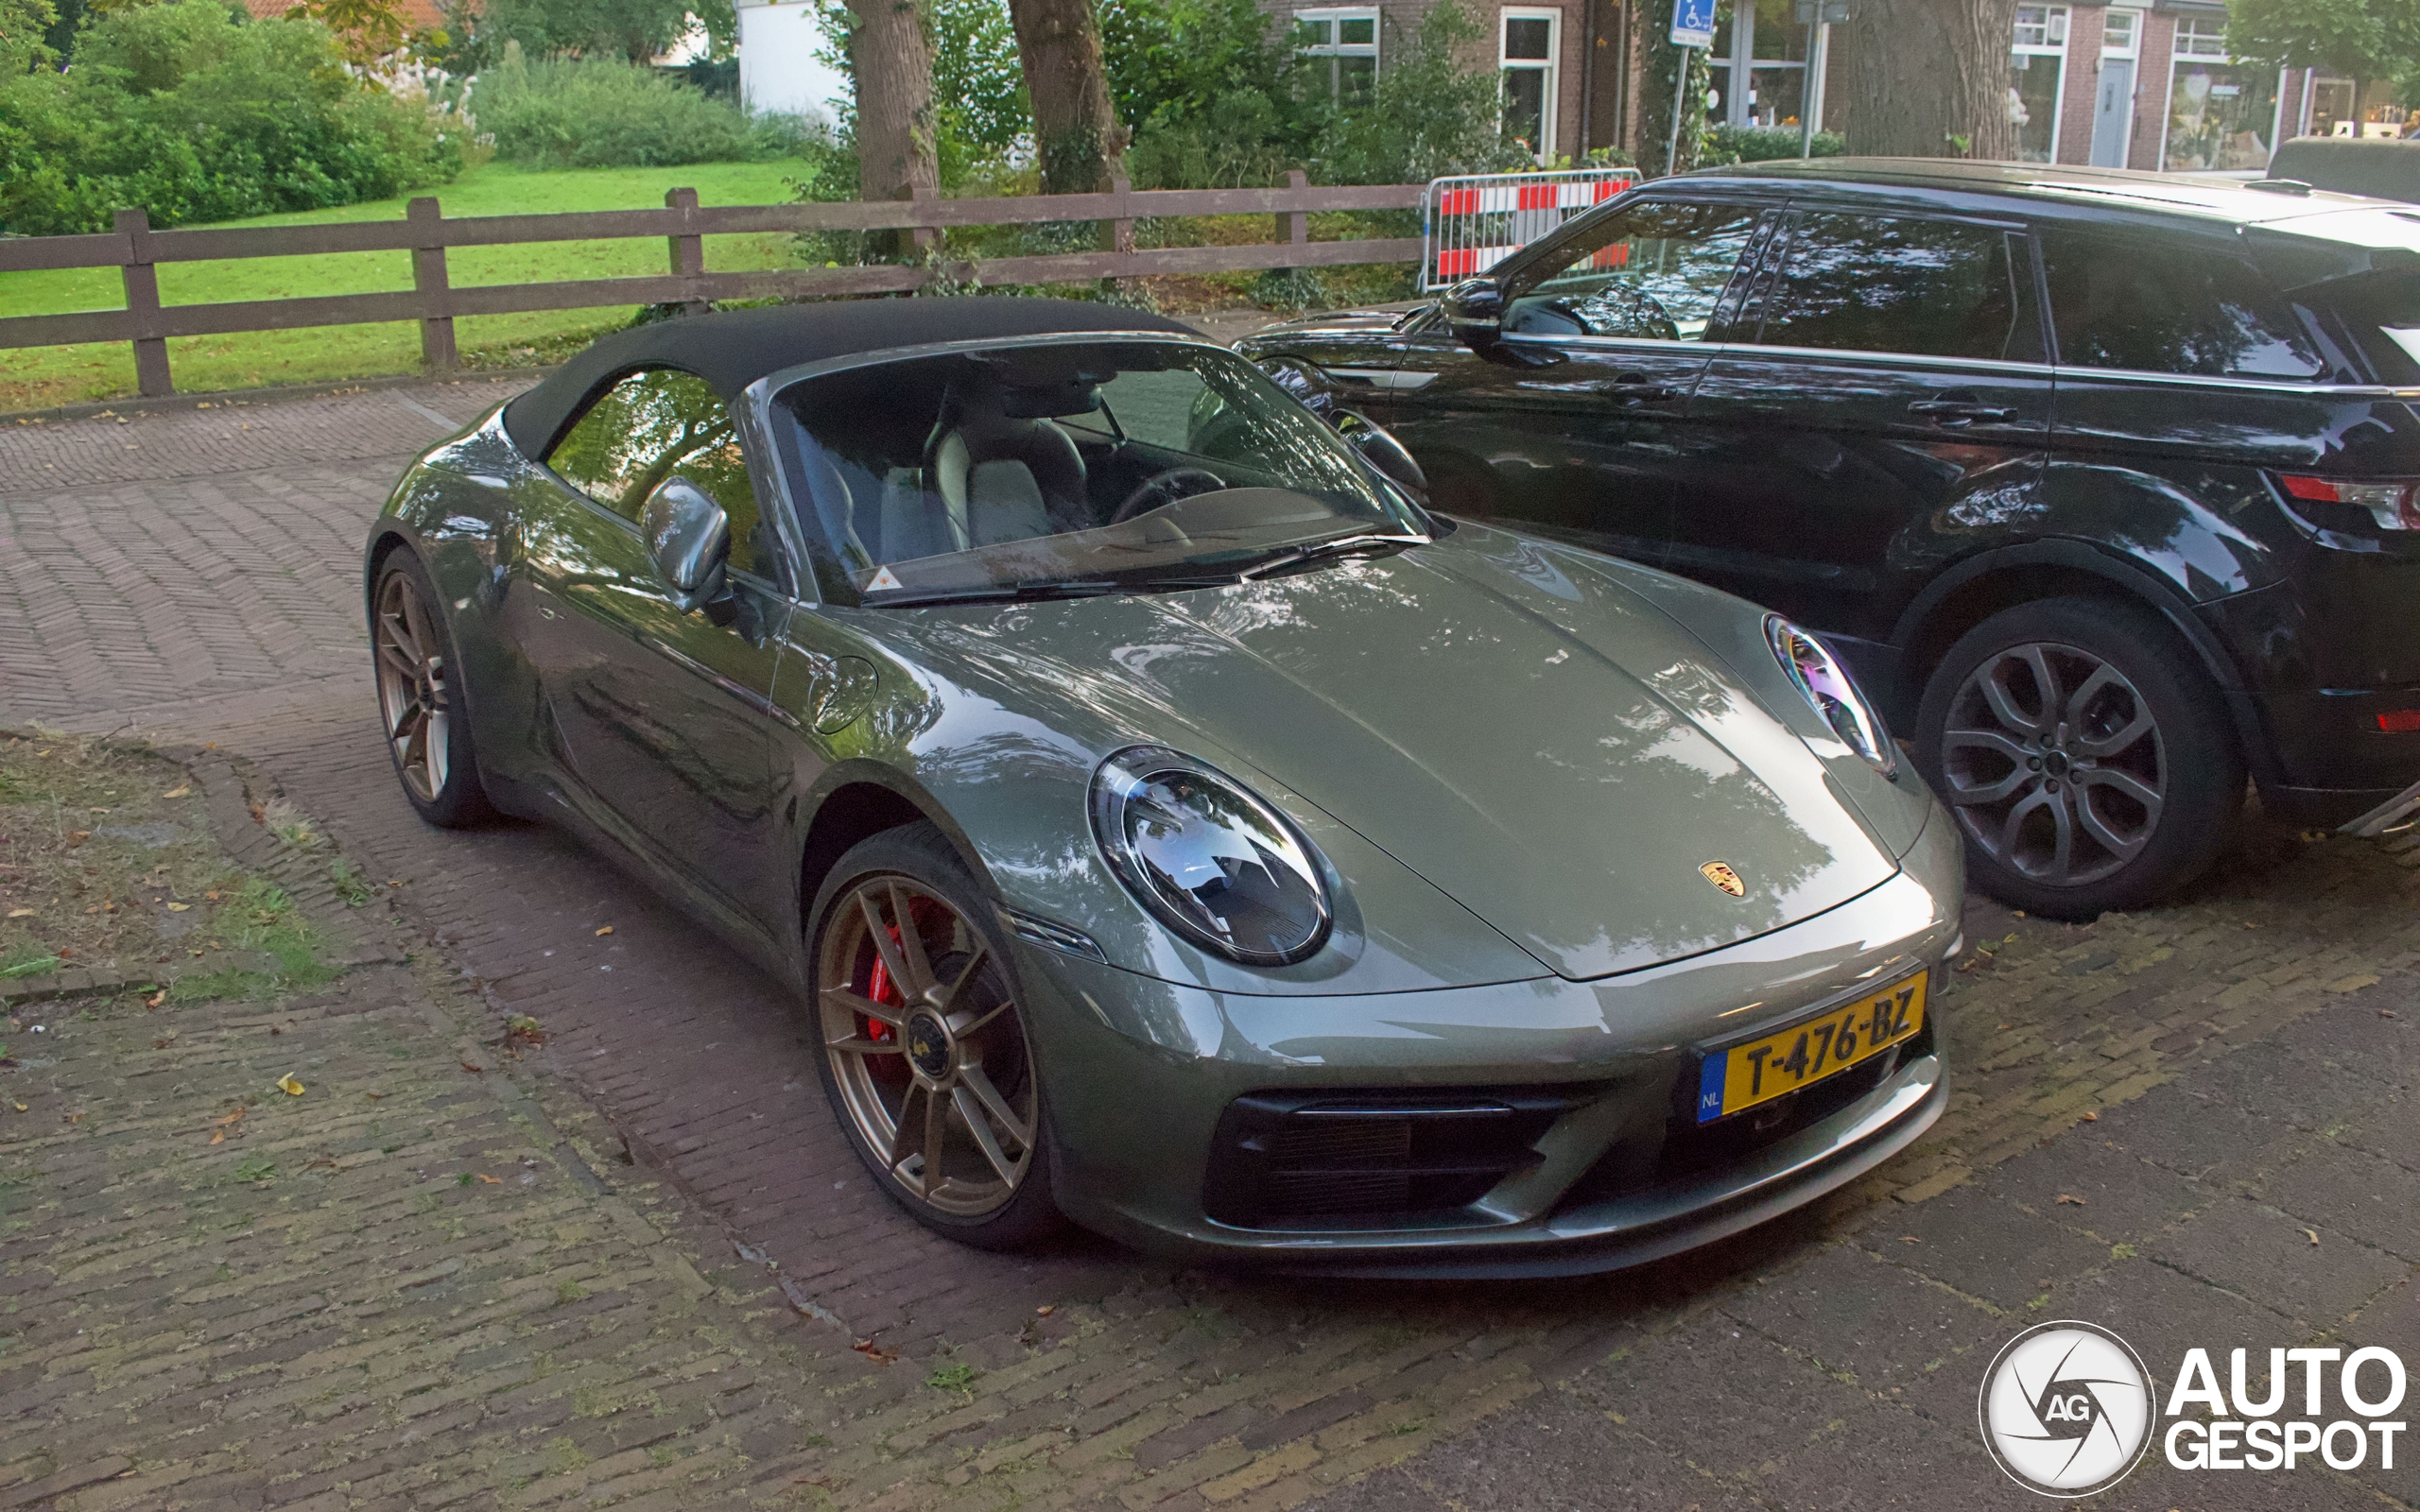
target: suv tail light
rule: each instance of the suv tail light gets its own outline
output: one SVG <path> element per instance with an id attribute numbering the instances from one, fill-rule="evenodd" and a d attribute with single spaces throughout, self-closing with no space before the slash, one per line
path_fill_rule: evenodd
<path id="1" fill-rule="evenodd" d="M 2420 485 L 2411 481 L 2351 482 L 2308 475 L 2280 474 L 2277 481 L 2291 499 L 2308 502 L 2338 504 L 2361 508 L 2369 513 L 2378 528 L 2386 530 L 2420 530 Z"/>

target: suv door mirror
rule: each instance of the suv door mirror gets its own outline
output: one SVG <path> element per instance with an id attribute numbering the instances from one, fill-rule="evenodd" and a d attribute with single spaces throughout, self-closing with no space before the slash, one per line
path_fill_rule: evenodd
<path id="1" fill-rule="evenodd" d="M 1358 411 L 1340 408 L 1329 419 L 1341 438 L 1380 472 L 1409 490 L 1425 503 L 1428 484 L 1423 470 L 1401 442 L 1384 428 Z"/>
<path id="2" fill-rule="evenodd" d="M 1494 346 L 1500 335 L 1505 301 L 1502 286 L 1493 278 L 1476 277 L 1460 282 L 1447 290 L 1442 305 L 1448 327 L 1458 338 L 1474 350 L 1483 352 Z"/>
<path id="3" fill-rule="evenodd" d="M 649 495 L 641 517 L 641 528 L 650 558 L 683 612 L 694 611 L 725 595 L 725 569 L 730 548 L 729 524 L 725 511 L 690 480 L 677 475 L 667 479 Z"/>

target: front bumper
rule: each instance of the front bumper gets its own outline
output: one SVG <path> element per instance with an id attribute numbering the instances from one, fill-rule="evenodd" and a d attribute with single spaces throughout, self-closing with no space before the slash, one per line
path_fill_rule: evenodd
<path id="1" fill-rule="evenodd" d="M 1447 990 L 1346 997 L 1270 997 L 1207 992 L 1046 951 L 1027 952 L 1021 975 L 1058 1141 L 1058 1197 L 1076 1221 L 1136 1246 L 1203 1260 L 1244 1260 L 1298 1271 L 1385 1276 L 1575 1274 L 1641 1263 L 1755 1225 L 1839 1187 L 1906 1147 L 1939 1117 L 1946 1093 L 1936 1032 L 1838 1077 L 1837 1096 L 1781 1122 L 1772 1138 L 1709 1162 L 1657 1159 L 1687 1140 L 1700 1042 L 1788 1022 L 1920 965 L 1932 971 L 1934 1024 L 1949 984 L 1942 970 L 1957 937 L 1962 879 L 1952 826 L 1934 822 L 1893 880 L 1824 914 L 1733 948 L 1588 983 L 1550 977 Z M 1282 1104 L 1310 1096 L 1384 1102 L 1421 1107 L 1481 1100 L 1543 1108 L 1519 1163 L 1476 1198 L 1450 1209 L 1329 1220 L 1219 1221 L 1217 1196 L 1238 1099 Z"/>

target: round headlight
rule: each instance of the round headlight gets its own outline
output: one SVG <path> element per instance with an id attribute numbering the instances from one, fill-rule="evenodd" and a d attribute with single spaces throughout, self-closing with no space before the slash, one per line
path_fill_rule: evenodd
<path id="1" fill-rule="evenodd" d="M 1313 954 L 1327 937 L 1332 915 L 1327 892 L 1308 843 L 1276 809 L 1233 779 L 1191 757 L 1157 746 L 1136 746 L 1115 752 L 1101 765 L 1091 786 L 1090 816 L 1097 842 L 1115 875 L 1153 915 L 1182 937 L 1239 962 L 1253 965 L 1287 965 Z"/>
<path id="2" fill-rule="evenodd" d="M 1769 615 L 1764 624 L 1767 638 L 1778 662 L 1811 708 L 1844 744 L 1887 777 L 1896 776 L 1897 749 L 1881 719 L 1837 659 L 1812 634 L 1777 615 Z"/>

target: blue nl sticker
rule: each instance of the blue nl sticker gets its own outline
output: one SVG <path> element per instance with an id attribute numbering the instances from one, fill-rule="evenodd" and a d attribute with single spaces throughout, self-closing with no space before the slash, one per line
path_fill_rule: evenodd
<path id="1" fill-rule="evenodd" d="M 1702 1123 L 1711 1121 L 1722 1115 L 1726 1055 L 1714 1054 L 1706 1057 L 1702 1065 L 1701 1086 L 1697 1109 L 1697 1120 Z"/>

